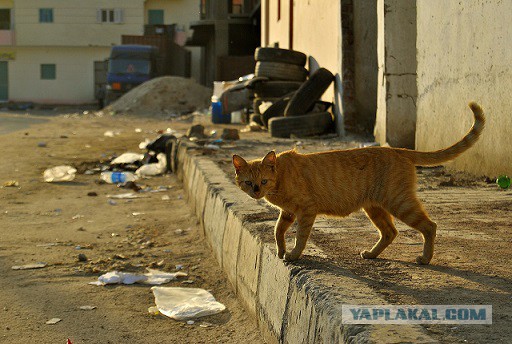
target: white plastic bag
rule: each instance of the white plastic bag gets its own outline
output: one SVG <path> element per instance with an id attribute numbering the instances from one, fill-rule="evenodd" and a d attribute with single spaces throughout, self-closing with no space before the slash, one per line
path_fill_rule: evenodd
<path id="1" fill-rule="evenodd" d="M 151 289 L 155 297 L 156 306 L 159 312 L 175 320 L 185 320 L 215 314 L 220 312 L 227 308 L 221 303 L 216 301 L 213 295 L 204 289 L 198 288 L 164 287 L 152 287 Z"/>
<path id="2" fill-rule="evenodd" d="M 58 166 L 48 169 L 44 171 L 43 176 L 45 182 L 55 182 L 70 181 L 74 180 L 77 170 L 71 166 L 67 166 L 63 165 L 64 166 Z"/>
<path id="3" fill-rule="evenodd" d="M 110 162 L 111 165 L 122 164 L 129 164 L 134 163 L 143 159 L 145 154 L 141 154 L 128 152 L 122 154 Z"/>
<path id="4" fill-rule="evenodd" d="M 176 272 L 170 273 L 148 268 L 148 273 L 144 274 L 127 273 L 118 271 L 112 271 L 102 275 L 98 277 L 98 281 L 90 282 L 89 284 L 101 286 L 109 284 L 131 284 L 138 283 L 154 285 L 158 285 L 170 282 L 171 280 L 175 280 L 179 277 L 184 277 L 188 274 L 181 272 Z"/>
<path id="5" fill-rule="evenodd" d="M 155 176 L 161 174 L 163 174 L 166 170 L 166 158 L 165 154 L 161 153 L 157 154 L 158 163 L 153 163 L 141 166 L 140 168 L 135 171 L 135 174 L 140 177 L 144 177 Z"/>

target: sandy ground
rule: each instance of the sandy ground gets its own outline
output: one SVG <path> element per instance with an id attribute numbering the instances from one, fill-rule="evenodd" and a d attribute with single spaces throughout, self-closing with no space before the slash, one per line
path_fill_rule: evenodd
<path id="1" fill-rule="evenodd" d="M 180 184 L 173 175 L 153 178 L 141 182 L 154 188 L 165 186 L 169 191 L 139 194 L 144 198 L 117 201 L 115 205 L 108 204 L 106 195 L 130 192 L 110 184 L 97 184 L 98 175 L 78 174 L 74 181 L 65 183 L 43 183 L 42 172 L 47 168 L 59 165 L 90 166 L 127 151 L 139 152 L 138 145 L 145 138 L 154 139 L 171 124 L 167 121 L 157 121 L 145 119 L 56 117 L 48 118 L 38 116 L 31 127 L 0 136 L 3 158 L 0 168 L 0 185 L 11 180 L 17 181 L 20 186 L 0 188 L 0 272 L 0 343 L 65 343 L 68 337 L 75 343 L 257 343 L 262 342 L 255 320 L 241 306 L 204 241 L 196 219 L 189 210 Z M 147 266 L 170 272 L 176 271 L 176 265 L 182 265 L 188 277 L 164 286 L 197 287 L 207 289 L 228 308 L 221 313 L 198 319 L 191 325 L 173 320 L 161 315 L 150 315 L 147 308 L 155 305 L 149 285 L 92 286 L 87 284 L 106 271 L 118 270 L 144 273 Z M 11 270 L 12 266 L 28 264 L 46 262 L 46 268 L 35 270 Z M 9 122 L 19 128 L 27 116 L 11 115 Z M 106 130 L 120 132 L 113 138 L 103 136 Z M 63 319 L 53 326 L 44 324 L 51 318 Z M 84 254 L 88 261 L 79 262 L 78 254 Z M 85 305 L 97 307 L 93 310 L 80 310 Z M 171 126 L 188 128 L 188 122 Z M 139 128 L 143 131 L 137 134 L 134 128 Z"/>
<path id="2" fill-rule="evenodd" d="M 153 138 L 168 127 L 185 130 L 192 122 L 168 122 L 122 118 L 60 118 L 0 137 L 5 158 L 0 170 L 0 181 L 19 180 L 20 188 L 2 188 L 0 264 L 4 277 L 0 281 L 2 312 L 1 342 L 24 343 L 29 339 L 44 338 L 43 342 L 57 342 L 69 337 L 79 343 L 114 342 L 146 343 L 161 341 L 195 343 L 211 342 L 248 343 L 261 342 L 255 323 L 240 306 L 201 238 L 196 219 L 190 215 L 179 184 L 172 176 L 150 179 L 147 184 L 155 187 L 163 185 L 172 186 L 169 192 L 150 194 L 148 198 L 119 202 L 114 206 L 108 204 L 105 195 L 122 191 L 111 185 L 96 185 L 97 176 L 79 175 L 73 184 L 42 184 L 41 173 L 45 168 L 61 164 L 83 165 L 92 164 L 128 150 L 137 151 L 138 143 L 146 137 Z M 493 306 L 493 325 L 437 325 L 425 326 L 429 334 L 441 343 L 509 343 L 512 336 L 512 273 L 510 269 L 510 256 L 512 252 L 512 190 L 502 191 L 482 177 L 469 176 L 440 168 L 418 169 L 419 194 L 432 218 L 438 225 L 435 256 L 430 266 L 418 266 L 412 262 L 421 250 L 421 238 L 417 232 L 398 222 L 399 237 L 377 260 L 362 260 L 357 252 L 370 248 L 379 236 L 363 213 L 359 212 L 344 219 L 317 218 L 309 247 L 318 246 L 326 256 L 314 255 L 310 249 L 298 264 L 335 274 L 338 267 L 348 268 L 391 304 L 476 304 Z M 173 272 L 176 264 L 183 264 L 194 286 L 208 289 L 227 306 L 227 311 L 198 321 L 195 325 L 187 325 L 159 316 L 147 315 L 147 307 L 153 306 L 153 297 L 147 286 L 98 287 L 86 285 L 102 272 L 122 267 L 138 271 L 162 261 L 160 269 Z M 236 153 L 248 158 L 261 157 L 271 149 L 278 151 L 296 147 L 303 153 L 359 146 L 366 138 L 350 136 L 343 142 L 336 138 L 305 139 L 272 139 L 265 133 L 241 133 L 241 140 L 224 145 L 219 151 L 204 151 L 232 177 L 231 154 Z M 41 270 L 13 271 L 10 266 L 45 261 L 49 266 Z M 264 219 L 278 219 L 276 210 L 269 207 Z M 45 321 L 55 316 L 64 319 L 56 325 L 45 325 Z M 120 135 L 110 138 L 102 136 L 106 130 L 120 131 Z M 90 260 L 85 263 L 77 262 L 78 253 L 85 253 Z M 99 307 L 92 311 L 78 310 L 80 305 L 94 305 Z M 188 229 L 184 235 L 176 235 L 175 229 Z M 170 201 L 161 201 L 162 194 L 169 195 Z M 47 142 L 47 148 L 38 147 L 38 142 Z M 97 192 L 97 197 L 88 197 L 87 192 Z M 213 325 L 209 327 L 198 326 L 204 321 Z M 289 231 L 288 240 L 293 239 L 293 228 Z M 272 240 L 270 228 L 265 240 Z M 88 248 L 76 251 L 77 244 Z M 37 246 L 49 243 L 58 243 L 54 246 Z M 135 133 L 134 128 L 142 128 L 142 133 Z M 169 284 L 181 286 L 180 281 Z M 134 211 L 144 215 L 133 216 Z"/>

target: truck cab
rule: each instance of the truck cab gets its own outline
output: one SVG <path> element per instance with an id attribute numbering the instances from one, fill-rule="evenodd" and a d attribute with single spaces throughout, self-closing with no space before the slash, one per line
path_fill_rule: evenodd
<path id="1" fill-rule="evenodd" d="M 112 47 L 111 53 L 108 62 L 108 68 L 104 96 L 104 105 L 107 105 L 114 101 L 133 88 L 158 75 L 157 67 L 157 62 L 158 48 L 146 45 L 120 45 Z"/>

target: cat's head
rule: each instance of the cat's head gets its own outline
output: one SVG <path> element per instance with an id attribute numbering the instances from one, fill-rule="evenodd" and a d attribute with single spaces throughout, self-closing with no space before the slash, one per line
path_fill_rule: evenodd
<path id="1" fill-rule="evenodd" d="M 252 198 L 259 199 L 264 197 L 272 193 L 276 184 L 276 155 L 274 151 L 270 151 L 262 160 L 247 161 L 238 155 L 233 155 L 233 164 L 235 168 L 236 178 L 237 185 Z"/>

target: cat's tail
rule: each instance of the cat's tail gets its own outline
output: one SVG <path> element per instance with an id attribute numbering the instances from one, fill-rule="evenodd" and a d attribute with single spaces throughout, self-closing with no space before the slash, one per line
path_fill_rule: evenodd
<path id="1" fill-rule="evenodd" d="M 397 149 L 400 155 L 404 156 L 411 160 L 415 165 L 420 166 L 436 165 L 453 159 L 455 158 L 474 145 L 478 139 L 485 125 L 485 117 L 482 108 L 475 102 L 470 102 L 469 105 L 474 115 L 474 122 L 472 127 L 466 135 L 458 142 L 447 148 L 430 152 L 425 152 L 403 149 Z"/>

